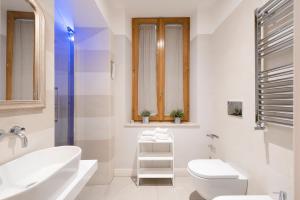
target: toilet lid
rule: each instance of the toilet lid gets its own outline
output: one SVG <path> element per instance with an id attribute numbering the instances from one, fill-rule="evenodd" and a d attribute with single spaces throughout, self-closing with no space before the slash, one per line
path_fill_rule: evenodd
<path id="1" fill-rule="evenodd" d="M 212 200 L 274 200 L 271 197 L 267 196 L 220 196 L 218 197 L 217 197 L 214 199 Z"/>
<path id="2" fill-rule="evenodd" d="M 188 168 L 190 172 L 199 177 L 208 179 L 229 178 L 233 179 L 234 178 L 238 178 L 240 173 L 233 168 L 227 163 L 223 162 L 222 160 L 216 159 L 200 159 L 198 160 L 193 160 L 188 163 Z"/>

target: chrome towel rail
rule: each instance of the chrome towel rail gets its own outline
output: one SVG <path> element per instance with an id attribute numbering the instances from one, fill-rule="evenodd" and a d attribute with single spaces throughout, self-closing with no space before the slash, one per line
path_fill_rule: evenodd
<path id="1" fill-rule="evenodd" d="M 276 36 L 281 34 L 281 33 L 293 28 L 293 23 L 294 22 L 291 21 L 287 22 L 282 25 L 271 32 L 263 38 L 258 41 L 260 43 L 270 39 L 271 38 L 272 38 Z"/>
<path id="2" fill-rule="evenodd" d="M 256 99 L 256 129 L 264 129 L 266 125 L 270 123 L 284 126 L 293 127 L 294 81 L 293 51 L 294 36 L 293 13 L 293 0 L 270 0 L 263 6 L 255 11 L 255 26 L 256 30 L 255 39 L 255 61 Z"/>

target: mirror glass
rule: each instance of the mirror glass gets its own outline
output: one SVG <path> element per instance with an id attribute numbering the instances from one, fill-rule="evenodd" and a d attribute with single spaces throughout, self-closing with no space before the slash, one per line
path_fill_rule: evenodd
<path id="1" fill-rule="evenodd" d="M 0 21 L 1 19 L 0 33 L 0 101 L 23 101 L 37 100 L 36 82 L 35 57 L 35 18 L 34 9 L 27 0 L 0 0 Z"/>

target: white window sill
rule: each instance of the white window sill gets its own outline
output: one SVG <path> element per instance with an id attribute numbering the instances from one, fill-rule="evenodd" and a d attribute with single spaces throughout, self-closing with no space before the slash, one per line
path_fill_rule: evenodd
<path id="1" fill-rule="evenodd" d="M 132 123 L 128 123 L 123 126 L 126 128 L 141 128 L 164 127 L 182 128 L 200 128 L 200 125 L 192 122 L 184 122 L 180 124 L 176 124 L 172 122 L 151 122 L 148 124 L 144 124 L 140 122 L 136 122 Z"/>

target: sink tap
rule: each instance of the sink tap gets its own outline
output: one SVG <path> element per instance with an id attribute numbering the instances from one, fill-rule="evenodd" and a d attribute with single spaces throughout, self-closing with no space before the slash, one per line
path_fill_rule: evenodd
<path id="1" fill-rule="evenodd" d="M 287 193 L 283 191 L 280 191 L 279 194 L 279 199 L 282 200 L 287 200 Z"/>
<path id="2" fill-rule="evenodd" d="M 275 192 L 273 193 L 278 195 L 278 200 L 287 200 L 287 193 L 285 191 L 281 191 L 279 192 Z"/>
<path id="3" fill-rule="evenodd" d="M 28 140 L 25 134 L 25 130 L 27 130 L 23 127 L 17 126 L 15 126 L 11 128 L 9 132 L 14 135 L 20 138 L 21 140 L 21 144 L 22 148 L 24 148 L 28 146 Z"/>
<path id="4" fill-rule="evenodd" d="M 4 130 L 0 129 L 0 140 L 4 137 L 6 133 L 5 132 Z"/>
<path id="5" fill-rule="evenodd" d="M 215 139 L 219 139 L 219 136 L 215 134 L 207 134 L 206 136 L 212 139 L 217 138 Z"/>

